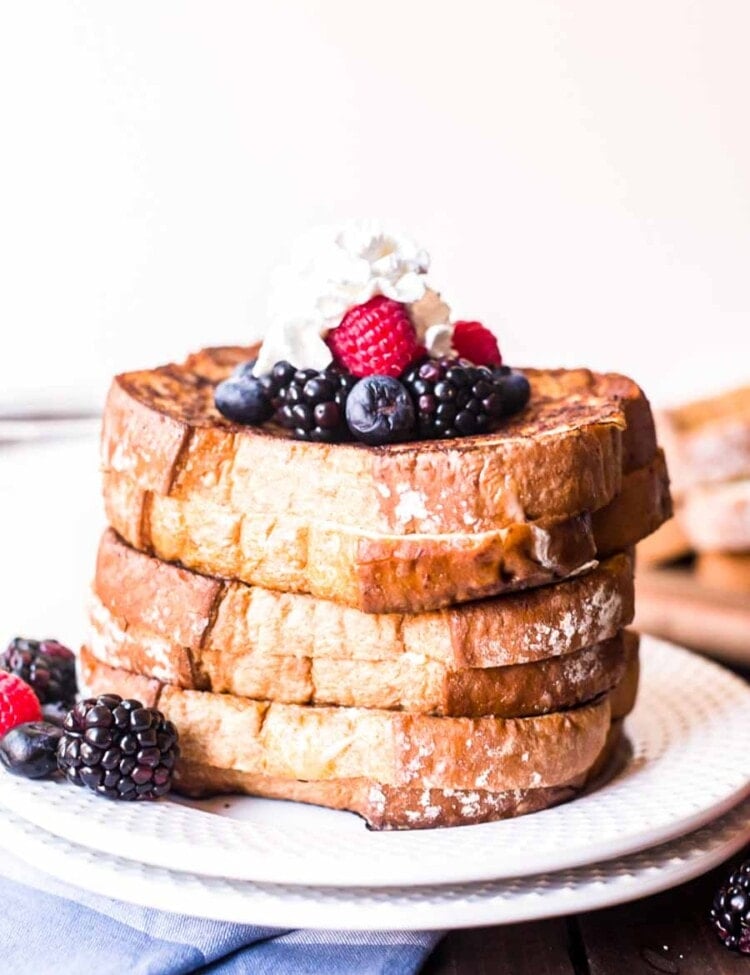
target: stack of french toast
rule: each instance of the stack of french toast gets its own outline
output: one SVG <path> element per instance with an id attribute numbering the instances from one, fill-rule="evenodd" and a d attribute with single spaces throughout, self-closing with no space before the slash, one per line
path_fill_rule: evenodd
<path id="1" fill-rule="evenodd" d="M 535 811 L 576 796 L 617 747 L 638 683 L 638 636 L 626 628 L 633 618 L 634 545 L 671 516 L 668 478 L 648 402 L 636 384 L 623 376 L 576 370 L 524 370 L 530 387 L 529 405 L 490 432 L 461 438 L 380 445 L 303 442 L 273 425 L 237 425 L 215 409 L 215 387 L 257 354 L 257 349 L 222 346 L 191 355 L 184 363 L 116 376 L 106 405 L 102 442 L 104 497 L 109 524 L 99 546 L 87 643 L 82 652 L 83 680 L 92 693 L 114 691 L 158 706 L 179 729 L 182 747 L 174 788 L 188 795 L 240 792 L 356 811 L 374 828 L 417 828 L 477 823 Z"/>
<path id="2" fill-rule="evenodd" d="M 656 414 L 659 435 L 668 455 L 676 508 L 674 520 L 665 525 L 641 547 L 643 560 L 651 563 L 666 562 L 691 554 L 695 554 L 695 574 L 698 581 L 716 590 L 750 593 L 750 387 L 742 387 L 708 398 L 694 401 Z"/>

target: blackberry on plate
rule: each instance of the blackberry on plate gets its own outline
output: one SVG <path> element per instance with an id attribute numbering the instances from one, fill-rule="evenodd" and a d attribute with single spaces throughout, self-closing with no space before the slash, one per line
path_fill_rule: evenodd
<path id="1" fill-rule="evenodd" d="M 61 727 L 45 722 L 30 722 L 15 727 L 0 738 L 0 764 L 15 775 L 32 779 L 45 778 L 57 770 L 57 750 L 60 739 L 63 733 Z"/>
<path id="2" fill-rule="evenodd" d="M 73 705 L 77 691 L 77 685 L 75 669 L 75 656 L 72 651 L 55 640 L 48 639 L 40 641 L 18 637 L 12 640 L 0 657 L 0 668 L 16 675 L 32 687 L 42 706 L 59 703 L 68 708 Z"/>
<path id="3" fill-rule="evenodd" d="M 346 420 L 346 405 L 349 394 L 357 381 L 355 377 L 332 364 L 321 372 L 312 369 L 296 370 L 288 363 L 276 363 L 270 375 L 276 380 L 274 392 L 274 402 L 276 406 L 275 421 L 292 432 L 294 437 L 300 440 L 333 443 L 350 439 Z"/>
<path id="4" fill-rule="evenodd" d="M 521 410 L 528 402 L 530 391 L 528 381 L 521 373 L 514 373 L 507 367 L 476 366 L 466 360 L 452 357 L 424 360 L 408 371 L 402 380 L 414 400 L 417 413 L 417 436 L 423 439 L 463 437 L 483 433 L 493 428 L 503 418 Z"/>
<path id="5" fill-rule="evenodd" d="M 66 716 L 57 753 L 58 767 L 73 784 L 87 787 L 106 798 L 128 800 L 150 800 L 166 795 L 170 790 L 174 765 L 179 755 L 178 735 L 174 725 L 157 709 L 145 707 L 137 700 L 123 700 L 119 695 L 107 694 L 79 702 Z"/>
<path id="6" fill-rule="evenodd" d="M 710 920 L 721 941 L 730 949 L 746 954 L 750 954 L 750 860 L 741 864 L 729 877 L 725 885 L 720 888 L 715 895 L 710 913 Z"/>
<path id="7" fill-rule="evenodd" d="M 346 406 L 346 418 L 350 430 L 357 439 L 371 446 L 376 446 L 409 440 L 415 430 L 415 412 L 414 405 L 405 386 L 396 379 L 389 376 L 369 376 L 358 381 L 351 391 Z"/>

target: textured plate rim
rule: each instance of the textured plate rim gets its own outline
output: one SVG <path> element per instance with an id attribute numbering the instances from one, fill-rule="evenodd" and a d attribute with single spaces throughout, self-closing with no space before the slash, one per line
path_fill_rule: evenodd
<path id="1" fill-rule="evenodd" d="M 262 884 L 202 876 L 155 867 L 90 850 L 40 830 L 6 812 L 0 811 L 0 844 L 28 864 L 69 885 L 72 872 L 77 886 L 93 894 L 109 897 L 115 884 L 120 900 L 163 911 L 168 903 L 173 912 L 209 920 L 280 927 L 373 931 L 393 930 L 410 931 L 449 929 L 528 922 L 615 906 L 656 894 L 696 878 L 729 858 L 747 843 L 750 826 L 750 799 L 718 820 L 669 843 L 623 858 L 560 872 L 491 883 L 414 888 L 322 888 Z"/>
<path id="2" fill-rule="evenodd" d="M 750 791 L 750 687 L 722 667 L 682 649 L 648 637 L 643 640 L 644 686 L 628 729 L 635 742 L 635 754 L 623 771 L 598 789 L 568 804 L 516 819 L 459 828 L 403 833 L 339 833 L 304 825 L 309 809 L 294 807 L 301 824 L 295 829 L 238 821 L 170 801 L 151 805 L 109 804 L 88 793 L 60 783 L 32 783 L 5 775 L 0 776 L 0 803 L 16 815 L 73 843 L 172 870 L 188 869 L 203 875 L 249 881 L 317 886 L 375 886 L 467 883 L 567 869 L 633 853 L 694 831 L 742 801 Z M 682 775 L 682 765 L 690 762 L 691 749 L 712 740 L 704 728 L 690 726 L 696 711 L 678 712 L 686 699 L 682 688 L 670 686 L 664 695 L 648 688 L 649 670 L 662 666 L 677 684 L 680 676 L 691 669 L 699 674 L 701 693 L 711 686 L 719 709 L 716 720 L 722 731 L 747 739 L 747 748 L 738 749 L 715 796 L 703 779 L 698 790 L 683 782 L 683 792 L 673 793 L 673 782 L 661 779 L 659 762 L 638 753 L 649 746 L 638 735 L 657 733 L 659 720 L 684 722 L 684 739 L 668 748 L 658 759 L 671 758 L 672 773 Z M 630 806 L 640 798 L 652 779 L 649 811 L 656 819 L 624 825 L 614 813 L 626 816 Z M 547 837 L 563 833 L 571 842 L 537 846 Z M 670 815 L 663 802 L 680 799 L 680 815 Z M 610 828 L 602 841 L 600 831 L 602 822 Z M 337 817 L 353 817 L 348 813 L 331 813 Z M 521 842 L 529 834 L 534 843 Z"/>

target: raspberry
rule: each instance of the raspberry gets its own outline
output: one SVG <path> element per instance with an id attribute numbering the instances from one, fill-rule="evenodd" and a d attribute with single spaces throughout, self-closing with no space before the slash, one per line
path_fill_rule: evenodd
<path id="1" fill-rule="evenodd" d="M 493 333 L 479 322 L 473 321 L 459 321 L 454 324 L 452 345 L 458 357 L 468 359 L 476 365 L 498 366 L 502 365 L 502 359 L 497 340 Z"/>
<path id="2" fill-rule="evenodd" d="M 399 377 L 410 364 L 425 355 L 425 348 L 421 346 L 405 305 L 378 294 L 366 302 L 350 309 L 344 316 L 339 326 L 329 333 L 327 341 L 336 362 L 358 377 L 374 375 Z"/>
<path id="3" fill-rule="evenodd" d="M 19 725 L 29 722 L 42 721 L 42 714 L 39 701 L 31 688 L 19 677 L 4 671 L 0 671 L 0 737 Z"/>

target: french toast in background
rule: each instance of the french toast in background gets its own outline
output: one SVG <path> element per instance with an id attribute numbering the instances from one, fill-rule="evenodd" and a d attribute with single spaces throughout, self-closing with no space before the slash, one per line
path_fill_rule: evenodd
<path id="1" fill-rule="evenodd" d="M 639 576 L 637 625 L 642 629 L 744 664 L 750 664 L 750 385 L 668 410 L 658 411 L 655 416 L 659 440 L 667 455 L 675 510 L 674 518 L 638 545 Z"/>

